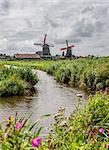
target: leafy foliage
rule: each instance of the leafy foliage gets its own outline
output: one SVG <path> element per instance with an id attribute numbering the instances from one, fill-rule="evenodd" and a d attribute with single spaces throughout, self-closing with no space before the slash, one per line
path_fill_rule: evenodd
<path id="1" fill-rule="evenodd" d="M 82 58 L 73 60 L 55 61 L 38 61 L 34 62 L 14 61 L 2 62 L 0 63 L 1 65 L 5 64 L 18 66 L 23 68 L 27 67 L 28 68 L 32 68 L 39 69 L 45 71 L 49 74 L 53 75 L 57 81 L 64 83 L 69 84 L 74 87 L 78 87 L 82 89 L 84 89 L 90 92 L 92 91 L 96 91 L 101 90 L 105 91 L 105 89 L 109 88 L 109 58 L 107 57 L 95 58 L 95 57 L 93 58 Z M 23 71 L 22 69 L 22 75 L 23 73 L 24 69 Z M 23 77 L 24 77 L 24 75 L 20 76 Z M 29 80 L 29 77 L 25 77 L 28 78 Z"/>
<path id="2" fill-rule="evenodd" d="M 64 83 L 72 85 L 70 86 L 78 87 L 84 89 L 88 91 L 93 91 L 104 90 L 109 87 L 109 59 L 107 58 L 82 58 L 84 59 L 71 60 L 51 62 L 39 62 L 35 64 L 36 66 L 36 68 L 41 69 L 52 75 L 54 75 L 56 80 L 61 82 Z"/>
<path id="3" fill-rule="evenodd" d="M 38 78 L 36 74 L 33 74 L 32 70 L 28 68 L 17 68 L 9 67 L 11 68 L 3 67 L 1 68 L 0 69 L 0 96 L 14 96 L 23 95 L 25 92 L 25 90 L 30 88 L 38 82 Z"/>
<path id="4" fill-rule="evenodd" d="M 54 116 L 55 122 L 53 126 L 54 128 L 50 134 L 49 135 L 47 148 L 54 150 L 93 150 L 106 150 L 108 149 L 109 139 L 108 134 L 109 136 L 109 96 L 102 94 L 98 94 L 98 93 L 94 96 L 90 96 L 90 97 L 85 107 L 83 108 L 80 107 L 80 105 L 76 108 L 78 108 L 75 113 L 73 112 L 70 116 L 66 117 L 64 115 L 64 109 L 61 108 Z M 101 133 L 101 129 L 103 130 Z"/>
<path id="5" fill-rule="evenodd" d="M 16 114 L 15 117 L 11 116 L 7 117 L 4 124 L 3 123 L 3 128 L 1 125 L 0 130 L 0 149 L 3 150 L 33 150 L 37 148 L 38 147 L 33 147 L 32 145 L 32 141 L 33 139 L 38 137 L 41 131 L 42 127 L 37 130 L 35 129 L 37 128 L 34 129 L 35 125 L 38 125 L 38 121 L 37 120 L 34 126 L 30 124 L 30 118 L 31 114 L 28 118 L 23 117 L 19 117 L 16 112 Z M 34 131 L 32 134 L 32 130 L 34 130 Z"/>

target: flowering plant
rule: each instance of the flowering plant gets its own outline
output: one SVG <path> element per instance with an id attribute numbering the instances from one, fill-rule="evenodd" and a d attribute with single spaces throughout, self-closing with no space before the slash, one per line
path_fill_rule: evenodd
<path id="1" fill-rule="evenodd" d="M 2 125 L 4 125 L 2 126 L 4 127 L 0 126 L 0 148 L 3 150 L 26 150 L 28 147 L 28 150 L 32 150 L 37 148 L 42 145 L 41 144 L 42 139 L 39 135 L 41 131 L 42 127 L 41 127 L 37 130 L 36 131 L 35 125 L 38 125 L 39 120 L 37 121 L 32 125 L 30 124 L 30 120 L 31 114 L 28 118 L 22 117 L 19 118 L 18 114 L 16 113 L 15 117 L 11 116 L 8 117 Z"/>
<path id="2" fill-rule="evenodd" d="M 59 110 L 54 116 L 55 123 L 53 125 L 53 130 L 50 131 L 48 142 L 48 148 L 54 150 L 65 150 L 63 149 L 72 150 L 108 150 L 109 148 L 109 96 L 104 94 L 98 94 L 98 93 L 94 96 L 90 96 L 90 97 L 84 108 L 81 107 L 71 114 L 67 117 L 64 114 L 64 110 L 63 108 L 59 109 Z"/>

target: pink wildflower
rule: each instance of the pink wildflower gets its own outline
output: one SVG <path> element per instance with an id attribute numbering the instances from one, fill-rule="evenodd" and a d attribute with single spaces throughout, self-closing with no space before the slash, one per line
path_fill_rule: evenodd
<path id="1" fill-rule="evenodd" d="M 107 143 L 106 148 L 109 149 L 109 144 L 108 145 Z"/>
<path id="2" fill-rule="evenodd" d="M 7 116 L 6 119 L 8 122 L 10 120 L 10 116 Z"/>
<path id="3" fill-rule="evenodd" d="M 104 130 L 105 129 L 101 128 L 99 130 L 100 133 L 104 134 Z"/>
<path id="4" fill-rule="evenodd" d="M 41 137 L 37 137 L 39 138 L 32 139 L 32 146 L 35 147 L 39 147 L 41 141 Z"/>
<path id="5" fill-rule="evenodd" d="M 19 122 L 17 123 L 16 124 L 16 129 L 18 129 L 22 128 L 22 124 Z"/>

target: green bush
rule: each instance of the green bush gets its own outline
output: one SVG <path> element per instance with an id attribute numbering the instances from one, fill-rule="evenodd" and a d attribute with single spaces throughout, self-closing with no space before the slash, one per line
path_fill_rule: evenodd
<path id="1" fill-rule="evenodd" d="M 38 82 L 38 78 L 36 73 L 32 73 L 34 72 L 30 69 L 26 67 L 21 68 L 17 68 L 9 67 L 11 68 L 3 67 L 1 68 L 0 69 L 0 96 L 13 96 L 24 95 L 28 88 L 28 90 L 30 90 L 32 86 L 36 84 Z"/>
<path id="2" fill-rule="evenodd" d="M 63 67 L 58 67 L 60 68 L 56 71 L 55 76 L 58 82 L 59 81 L 63 83 L 67 83 L 68 84 L 70 80 L 71 74 L 70 68 L 68 67 L 67 67 L 61 66 Z"/>
<path id="3" fill-rule="evenodd" d="M 109 76 L 109 58 L 107 57 L 95 58 L 83 58 L 72 60 L 54 61 L 46 61 L 28 62 L 21 61 L 9 62 L 3 62 L 10 65 L 14 65 L 19 66 L 22 68 L 26 68 L 25 67 L 29 68 L 33 68 L 40 69 L 54 76 L 56 80 L 61 82 L 64 83 L 69 84 L 72 86 L 81 88 L 86 90 L 90 92 L 96 92 L 99 88 L 100 83 L 102 83 L 102 90 L 106 91 L 105 90 L 108 86 L 109 88 L 109 82 L 108 84 Z M 30 80 L 28 75 L 24 75 L 25 70 L 22 70 L 21 76 L 24 80 L 25 77 L 25 80 L 32 81 Z M 5 72 L 9 73 L 8 72 L 8 70 L 4 72 L 4 79 L 7 75 Z M 0 79 L 1 81 L 1 77 L 0 75 Z M 31 77 L 31 72 L 30 75 Z M 26 70 L 28 70 L 27 68 Z M 3 76 L 2 77 L 3 79 Z"/>
<path id="4" fill-rule="evenodd" d="M 102 82 L 98 82 L 100 83 L 96 84 L 96 89 L 99 90 L 103 89 L 104 87 L 103 83 Z"/>
<path id="5" fill-rule="evenodd" d="M 17 70 L 17 74 L 21 79 L 26 81 L 33 85 L 34 85 L 38 82 L 38 78 L 36 74 L 33 74 L 32 70 L 28 68 L 18 68 Z"/>
<path id="6" fill-rule="evenodd" d="M 77 87 L 88 90 L 89 91 L 96 91 L 100 88 L 98 88 L 99 83 L 103 82 L 102 83 L 102 90 L 105 90 L 106 87 L 109 87 L 108 81 L 109 79 L 109 58 L 83 58 L 75 60 L 56 61 L 52 61 L 48 62 L 46 61 L 38 62 L 35 64 L 36 68 L 43 70 L 52 75 L 55 76 L 56 80 L 59 81 L 63 83 L 69 84 L 72 86 Z"/>
<path id="7" fill-rule="evenodd" d="M 94 96 L 90 96 L 90 97 L 85 107 L 83 108 L 82 109 L 79 105 L 77 108 L 78 108 L 76 112 L 75 113 L 73 112 L 70 116 L 66 117 L 64 115 L 64 109 L 60 109 L 54 116 L 55 122 L 53 126 L 54 127 L 52 131 L 54 130 L 54 132 L 50 132 L 48 140 L 48 145 L 45 146 L 49 149 L 56 150 L 102 150 L 106 150 L 109 148 L 105 148 L 108 146 L 109 142 L 108 134 L 109 134 L 109 95 L 97 94 Z M 100 131 L 103 130 L 103 132 Z"/>
<path id="8" fill-rule="evenodd" d="M 14 75 L 10 77 L 9 77 L 4 80 L 0 81 L 0 96 L 14 96 L 23 95 L 24 94 L 24 90 L 26 87 L 27 86 L 25 82 L 19 78 Z"/>

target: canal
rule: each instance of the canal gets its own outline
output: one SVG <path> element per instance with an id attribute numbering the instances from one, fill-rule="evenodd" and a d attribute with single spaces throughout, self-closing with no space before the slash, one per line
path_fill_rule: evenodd
<path id="1" fill-rule="evenodd" d="M 78 99 L 77 94 L 79 93 L 83 95 L 82 99 L 81 99 L 83 106 L 85 103 L 87 98 L 87 94 L 86 94 L 82 91 L 68 87 L 67 87 L 56 82 L 52 76 L 50 76 L 44 72 L 42 71 L 37 71 L 38 77 L 39 77 L 39 81 L 37 85 L 35 87 L 37 90 L 36 95 L 35 93 L 32 97 L 24 96 L 20 97 L 16 97 L 0 98 L 0 120 L 3 120 L 3 118 L 9 116 L 9 115 L 13 115 L 17 112 L 16 111 L 20 114 L 24 115 L 28 115 L 32 113 L 32 118 L 31 116 L 32 121 L 38 120 L 37 119 L 41 116 L 47 114 L 52 114 L 56 112 L 59 108 L 60 107 L 65 107 L 66 113 L 67 114 L 71 113 L 74 109 L 75 110 Z M 49 121 L 44 121 L 44 124 L 47 124 L 48 122 Z"/>

